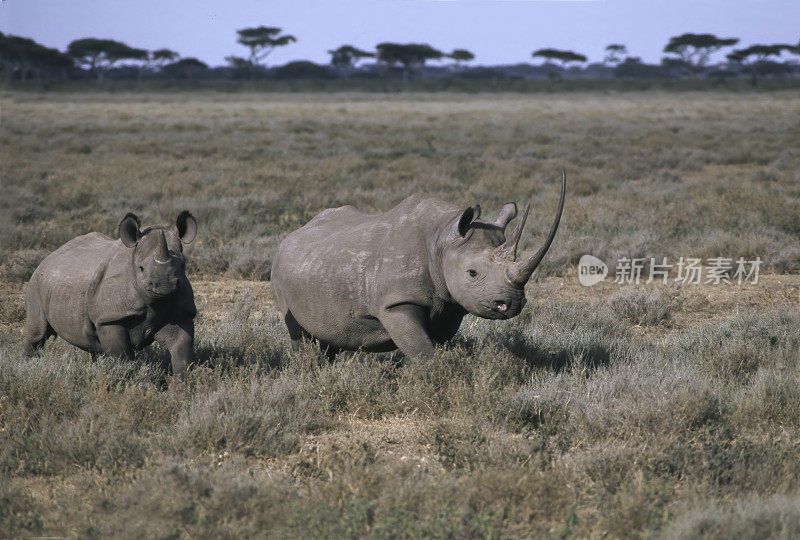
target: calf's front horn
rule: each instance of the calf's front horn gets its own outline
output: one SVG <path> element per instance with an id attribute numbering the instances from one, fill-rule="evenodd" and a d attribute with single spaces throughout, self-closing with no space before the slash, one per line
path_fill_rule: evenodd
<path id="1" fill-rule="evenodd" d="M 554 238 L 558 228 L 563 209 L 565 198 L 566 177 L 565 170 L 562 169 L 562 180 L 560 198 L 558 209 L 547 239 L 537 252 L 529 259 L 512 265 L 507 271 L 507 277 L 513 284 L 523 285 L 528 281 L 548 250 Z M 524 221 L 527 216 L 530 204 L 527 204 L 523 213 L 522 218 L 517 224 L 512 235 L 506 243 L 501 248 L 511 256 L 512 261 L 515 260 L 517 245 L 521 234 Z M 513 240 L 513 244 L 506 248 L 506 245 Z"/>
<path id="2" fill-rule="evenodd" d="M 158 243 L 156 251 L 154 255 L 155 262 L 163 264 L 170 261 L 170 256 L 168 248 L 163 230 L 158 230 L 156 234 L 158 235 Z"/>

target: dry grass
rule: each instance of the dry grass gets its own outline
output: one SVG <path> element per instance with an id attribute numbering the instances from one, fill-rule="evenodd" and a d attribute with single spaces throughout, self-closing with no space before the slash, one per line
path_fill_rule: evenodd
<path id="1" fill-rule="evenodd" d="M 478 537 L 792 537 L 800 530 L 796 508 L 800 490 L 800 314 L 798 161 L 800 100 L 787 93 L 758 94 L 494 95 L 136 95 L 1 95 L 0 172 L 4 191 L 0 250 L 0 536 L 48 535 L 146 537 L 247 536 Z M 395 365 L 396 355 L 344 355 L 331 364 L 312 347 L 293 353 L 272 305 L 270 287 L 263 280 L 280 237 L 325 207 L 347 203 L 372 211 L 386 209 L 413 191 L 433 192 L 453 201 L 495 210 L 505 201 L 532 197 L 536 210 L 525 238 L 529 249 L 549 223 L 560 166 L 567 167 L 570 190 L 564 222 L 538 282 L 529 285 L 529 304 L 520 317 L 506 323 L 467 319 L 457 337 L 428 364 Z M 185 207 L 199 218 L 202 230 L 190 255 L 198 305 L 198 360 L 182 393 L 167 390 L 163 350 L 140 353 L 138 362 L 92 361 L 61 342 L 51 342 L 37 359 L 21 359 L 22 285 L 40 259 L 64 240 L 93 229 L 111 234 L 124 211 L 137 210 L 147 222 L 172 218 Z M 766 268 L 759 284 L 742 286 L 578 285 L 576 260 L 587 251 L 611 262 L 618 257 L 762 257 Z"/>
<path id="2" fill-rule="evenodd" d="M 368 211 L 385 210 L 413 192 L 426 191 L 464 205 L 479 203 L 490 213 L 509 200 L 532 200 L 535 208 L 525 241 L 529 248 L 547 226 L 556 199 L 558 171 L 565 166 L 569 176 L 570 200 L 559 235 L 543 270 L 550 274 L 571 270 L 578 255 L 588 251 L 610 262 L 621 256 L 766 257 L 769 268 L 780 273 L 800 270 L 800 252 L 794 239 L 800 230 L 799 136 L 795 120 L 800 102 L 793 94 L 656 94 L 592 95 L 588 94 L 519 96 L 511 94 L 474 97 L 444 94 L 407 96 L 311 95 L 70 95 L 4 95 L 1 100 L 0 166 L 5 192 L 3 212 L 9 222 L 0 236 L 5 277 L 21 280 L 42 256 L 65 241 L 90 229 L 113 233 L 119 219 L 129 210 L 138 211 L 146 222 L 173 219 L 179 210 L 189 207 L 200 218 L 203 233 L 193 253 L 194 270 L 203 274 L 265 279 L 279 239 L 326 207 L 348 203 Z"/>

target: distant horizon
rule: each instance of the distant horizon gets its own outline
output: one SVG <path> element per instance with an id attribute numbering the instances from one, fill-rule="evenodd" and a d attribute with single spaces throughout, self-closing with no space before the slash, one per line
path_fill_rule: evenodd
<path id="1" fill-rule="evenodd" d="M 226 65 L 225 56 L 248 56 L 248 49 L 236 43 L 238 29 L 255 26 L 276 26 L 297 37 L 298 42 L 277 49 L 262 63 L 269 67 L 303 59 L 324 65 L 330 62 L 328 51 L 346 43 L 372 52 L 379 42 L 427 43 L 447 54 L 458 47 L 472 51 L 476 57 L 469 66 L 539 64 L 530 54 L 535 50 L 549 47 L 574 51 L 587 56 L 587 63 L 602 63 L 606 45 L 619 42 L 627 46 L 629 56 L 640 57 L 646 63 L 659 63 L 664 55 L 662 51 L 670 37 L 688 32 L 739 38 L 738 48 L 754 44 L 788 43 L 796 46 L 800 40 L 800 3 L 795 0 L 708 0 L 699 5 L 691 0 L 675 0 L 668 5 L 642 6 L 641 0 L 553 1 L 452 0 L 443 3 L 424 0 L 344 0 L 335 6 L 321 0 L 297 2 L 277 1 L 267 9 L 254 0 L 239 0 L 222 5 L 208 0 L 197 0 L 190 11 L 177 5 L 144 0 L 134 4 L 118 0 L 99 3 L 88 0 L 77 0 L 67 3 L 56 0 L 8 0 L 0 2 L 0 32 L 28 37 L 44 45 L 64 51 L 71 41 L 89 37 L 119 40 L 133 47 L 151 49 L 170 48 L 184 57 L 194 57 L 213 67 Z M 724 59 L 724 51 L 712 57 L 711 63 Z"/>

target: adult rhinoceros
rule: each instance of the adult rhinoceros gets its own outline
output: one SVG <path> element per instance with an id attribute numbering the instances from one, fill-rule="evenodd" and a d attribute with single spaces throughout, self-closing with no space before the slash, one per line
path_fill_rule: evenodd
<path id="1" fill-rule="evenodd" d="M 510 237 L 505 236 L 506 225 L 518 214 L 515 203 L 506 203 L 493 223 L 478 221 L 480 206 L 463 209 L 430 196 L 413 195 L 383 214 L 367 215 L 350 206 L 325 210 L 304 226 L 288 235 L 281 243 L 273 263 L 271 279 L 277 307 L 282 314 L 294 347 L 298 347 L 303 337 L 313 337 L 331 356 L 340 350 L 387 351 L 398 348 L 408 357 L 428 358 L 434 353 L 434 344 L 453 338 L 467 312 L 488 319 L 508 319 L 519 314 L 525 302 L 524 286 L 546 253 L 557 231 L 564 204 L 566 179 L 563 170 L 560 201 L 549 235 L 539 250 L 528 259 L 516 262 L 517 247 L 530 207 L 528 202 Z"/>
<path id="2" fill-rule="evenodd" d="M 173 373 L 176 378 L 182 378 L 193 357 L 194 318 L 196 313 L 192 289 L 185 273 L 185 261 L 182 245 L 192 242 L 197 232 L 197 221 L 187 210 L 178 216 L 174 227 L 154 226 L 141 229 L 138 217 L 128 213 L 119 224 L 119 241 L 96 232 L 73 239 L 45 258 L 31 277 L 26 293 L 25 345 L 27 354 L 32 354 L 53 334 L 94 355 L 99 353 L 130 359 L 135 351 L 149 346 L 155 339 L 170 351 Z"/>

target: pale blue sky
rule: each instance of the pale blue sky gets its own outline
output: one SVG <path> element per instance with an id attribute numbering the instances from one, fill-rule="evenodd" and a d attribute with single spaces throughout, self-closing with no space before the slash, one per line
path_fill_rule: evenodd
<path id="1" fill-rule="evenodd" d="M 171 0 L 0 0 L 0 31 L 30 37 L 46 45 L 63 50 L 70 41 L 81 37 L 114 38 L 133 46 L 151 49 L 165 47 L 177 50 L 182 56 L 195 56 L 212 65 L 223 65 L 225 55 L 245 56 L 247 51 L 236 43 L 235 30 L 249 26 L 278 26 L 298 37 L 298 42 L 274 52 L 265 62 L 269 65 L 300 59 L 328 62 L 327 50 L 346 43 L 371 50 L 380 41 L 426 42 L 444 51 L 465 47 L 477 54 L 476 64 L 531 62 L 531 51 L 545 47 L 573 49 L 598 62 L 604 55 L 604 46 L 615 41 L 626 44 L 631 54 L 657 62 L 668 37 L 685 32 L 711 32 L 723 37 L 740 37 L 743 44 L 788 42 L 796 45 L 800 39 L 800 0 L 598 0 L 594 1 L 466 0 L 441 1 L 427 0 L 198 0 L 180 2 Z"/>

